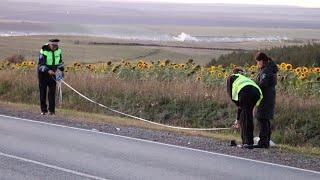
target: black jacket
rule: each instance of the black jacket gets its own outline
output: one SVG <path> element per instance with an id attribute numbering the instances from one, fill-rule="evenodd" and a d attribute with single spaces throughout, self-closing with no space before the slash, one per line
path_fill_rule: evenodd
<path id="1" fill-rule="evenodd" d="M 273 119 L 274 117 L 275 102 L 276 96 L 276 92 L 275 87 L 277 83 L 277 76 L 278 68 L 276 64 L 272 61 L 269 61 L 266 65 L 265 67 L 261 68 L 259 73 L 256 79 L 256 83 L 258 84 L 261 89 L 263 94 L 263 98 L 259 106 L 257 107 L 255 115 L 257 119 Z"/>

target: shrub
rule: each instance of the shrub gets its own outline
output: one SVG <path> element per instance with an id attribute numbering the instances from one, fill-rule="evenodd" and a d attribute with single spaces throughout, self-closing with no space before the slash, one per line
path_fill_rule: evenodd
<path id="1" fill-rule="evenodd" d="M 6 58 L 5 60 L 11 63 L 16 64 L 21 63 L 25 60 L 25 56 L 21 54 L 15 54 L 11 56 Z"/>

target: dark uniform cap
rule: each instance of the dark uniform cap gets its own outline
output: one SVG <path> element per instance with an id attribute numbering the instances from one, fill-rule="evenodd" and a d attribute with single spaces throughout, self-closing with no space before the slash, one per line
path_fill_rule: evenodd
<path id="1" fill-rule="evenodd" d="M 233 71 L 234 74 L 243 74 L 244 72 L 244 70 L 240 68 L 234 68 Z"/>
<path id="2" fill-rule="evenodd" d="M 61 41 L 58 39 L 50 39 L 49 42 L 52 42 L 57 43 Z"/>
<path id="3" fill-rule="evenodd" d="M 56 45 L 57 46 L 60 41 L 59 39 L 50 39 L 48 44 Z"/>

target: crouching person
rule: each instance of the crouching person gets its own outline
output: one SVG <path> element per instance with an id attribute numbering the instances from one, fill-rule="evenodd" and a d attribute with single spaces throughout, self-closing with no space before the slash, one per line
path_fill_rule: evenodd
<path id="1" fill-rule="evenodd" d="M 239 121 L 242 141 L 242 147 L 244 148 L 253 149 L 254 140 L 253 133 L 254 129 L 253 116 L 253 111 L 254 107 L 259 105 L 263 97 L 262 92 L 258 85 L 252 80 L 241 74 L 244 72 L 240 69 L 235 69 L 232 75 L 229 76 L 227 80 L 227 91 L 233 102 L 237 105 L 238 109 L 237 121 Z"/>

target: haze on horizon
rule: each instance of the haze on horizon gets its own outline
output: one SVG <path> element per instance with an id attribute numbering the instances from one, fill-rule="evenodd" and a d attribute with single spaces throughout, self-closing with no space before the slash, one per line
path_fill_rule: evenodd
<path id="1" fill-rule="evenodd" d="M 291 6 L 296 6 L 312 8 L 320 8 L 320 1 L 318 0 L 280 0 L 282 1 L 276 0 L 258 0 L 260 1 L 254 0 L 118 0 L 117 2 L 148 2 L 169 3 L 187 3 L 204 4 L 202 3 L 209 4 L 233 4 L 254 5 L 272 5 Z M 114 0 L 98 0 L 101 1 L 116 1 Z M 86 0 L 81 0 L 84 1 Z"/>
<path id="2" fill-rule="evenodd" d="M 66 3 L 71 2 L 77 2 L 75 1 L 82 2 L 90 2 L 94 1 L 107 2 L 138 2 L 165 3 L 172 3 L 193 4 L 232 4 L 239 5 L 237 4 L 244 5 L 262 5 L 283 6 L 293 6 L 309 8 L 320 8 L 320 1 L 318 0 L 280 0 L 282 1 L 276 0 L 258 0 L 260 1 L 254 0 L 55 0 L 55 2 L 62 2 Z M 10 1 L 15 2 L 45 2 L 42 0 L 4 0 L 10 2 Z M 0 0 L 0 2 L 3 1 L 3 0 Z M 49 2 L 46 3 L 50 3 L 50 0 Z"/>

